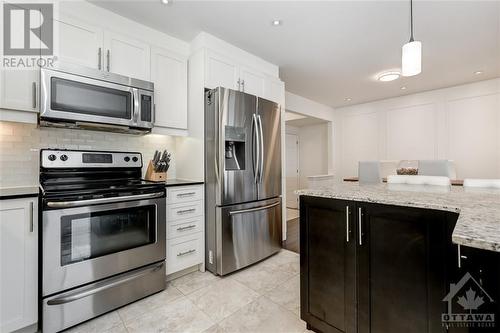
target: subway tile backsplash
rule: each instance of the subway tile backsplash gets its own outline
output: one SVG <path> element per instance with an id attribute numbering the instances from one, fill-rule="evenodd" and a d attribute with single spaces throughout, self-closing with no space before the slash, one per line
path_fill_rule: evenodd
<path id="1" fill-rule="evenodd" d="M 145 173 L 148 161 L 152 158 L 154 151 L 166 149 L 173 154 L 171 164 L 168 174 L 168 178 L 175 178 L 175 137 L 153 134 L 140 136 L 124 134 L 69 129 L 41 128 L 34 124 L 30 124 L 7 122 L 0 122 L 0 187 L 33 185 L 38 184 L 39 170 L 39 149 L 48 148 L 90 150 L 125 151 L 137 151 L 142 153 L 144 161 L 143 174 Z"/>

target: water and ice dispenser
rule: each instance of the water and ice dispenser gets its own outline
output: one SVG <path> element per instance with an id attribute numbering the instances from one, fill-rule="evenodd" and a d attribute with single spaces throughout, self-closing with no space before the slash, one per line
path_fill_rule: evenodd
<path id="1" fill-rule="evenodd" d="M 229 126 L 225 126 L 225 170 L 245 170 L 245 162 L 246 140 L 245 128 Z"/>

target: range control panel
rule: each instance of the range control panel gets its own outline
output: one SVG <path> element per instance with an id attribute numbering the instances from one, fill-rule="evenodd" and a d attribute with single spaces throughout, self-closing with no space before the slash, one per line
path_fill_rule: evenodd
<path id="1" fill-rule="evenodd" d="M 59 150 L 55 149 L 45 149 L 41 151 L 41 159 L 40 163 L 42 167 L 47 168 L 97 168 L 101 167 L 106 168 L 125 168 L 142 167 L 142 157 L 141 153 L 133 152 L 114 152 L 92 151 Z"/>

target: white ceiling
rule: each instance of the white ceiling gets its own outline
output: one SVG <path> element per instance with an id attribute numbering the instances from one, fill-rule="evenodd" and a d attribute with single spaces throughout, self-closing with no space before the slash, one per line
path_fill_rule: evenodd
<path id="1" fill-rule="evenodd" d="M 161 4 L 160 0 L 148 1 L 91 1 L 119 14 L 189 42 L 201 31 L 205 31 L 280 66 L 280 75 L 288 91 L 334 107 L 370 101 L 497 77 L 500 77 L 500 1 L 434 1 L 414 0 L 415 38 L 423 42 L 423 72 L 418 76 L 400 79 L 389 83 L 376 82 L 375 76 L 382 71 L 400 68 L 401 46 L 409 39 L 409 1 L 186 1 L 178 0 L 167 6 Z M 283 20 L 283 25 L 278 27 L 270 26 L 273 19 Z M 483 75 L 473 75 L 478 70 L 484 71 Z M 407 86 L 406 90 L 401 90 L 400 86 Z"/>

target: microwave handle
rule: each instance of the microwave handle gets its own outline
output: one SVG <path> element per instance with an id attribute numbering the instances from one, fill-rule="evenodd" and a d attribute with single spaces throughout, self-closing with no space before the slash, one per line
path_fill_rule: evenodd
<path id="1" fill-rule="evenodd" d="M 132 90 L 133 100 L 133 121 L 136 125 L 137 124 L 140 112 L 139 107 L 139 94 L 138 89 L 134 89 Z"/>

